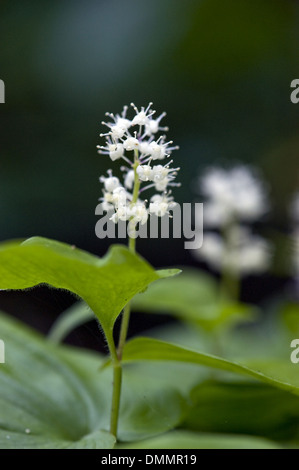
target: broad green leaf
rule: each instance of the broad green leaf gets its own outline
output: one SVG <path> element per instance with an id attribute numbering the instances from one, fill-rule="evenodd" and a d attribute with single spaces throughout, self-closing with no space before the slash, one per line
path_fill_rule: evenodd
<path id="1" fill-rule="evenodd" d="M 109 449 L 113 448 L 115 440 L 108 432 L 102 431 L 97 431 L 88 435 L 84 436 L 78 441 L 72 441 L 61 439 L 55 439 L 55 437 L 45 435 L 43 436 L 28 434 L 23 429 L 23 432 L 12 432 L 8 430 L 4 430 L 0 429 L 0 449 Z"/>
<path id="2" fill-rule="evenodd" d="M 67 289 L 85 300 L 100 322 L 106 334 L 111 336 L 111 331 L 118 315 L 129 300 L 137 293 L 144 290 L 150 283 L 158 279 L 178 273 L 178 270 L 170 270 L 156 271 L 145 261 L 140 257 L 130 252 L 125 246 L 113 245 L 105 257 L 100 258 L 71 246 L 51 240 L 35 237 L 26 241 L 21 244 L 11 243 L 2 244 L 0 248 L 0 289 L 24 289 L 45 283 L 57 288 Z"/>
<path id="3" fill-rule="evenodd" d="M 6 363 L 0 365 L 0 448 L 94 448 L 113 448 L 114 438 L 108 433 L 110 417 L 112 386 L 112 371 L 110 367 L 100 370 L 105 357 L 98 354 L 66 346 L 55 345 L 21 323 L 0 313 L 0 337 L 5 341 L 6 355 Z M 173 363 L 173 367 L 163 365 L 153 368 L 151 364 L 145 363 L 141 368 L 139 364 L 131 364 L 124 368 L 119 430 L 119 438 L 124 441 L 137 440 L 163 433 L 179 425 L 184 418 L 190 406 L 189 393 L 204 375 L 198 374 L 198 368 L 193 366 Z M 177 381 L 178 376 L 182 377 L 183 381 Z"/>
<path id="4" fill-rule="evenodd" d="M 120 415 L 118 430 L 118 438 L 122 441 L 135 441 L 176 428 L 185 417 L 189 407 L 189 395 L 193 385 L 200 379 L 193 368 L 193 378 L 185 383 L 184 387 L 176 383 L 180 369 L 176 368 L 165 378 L 165 367 L 157 368 L 153 371 L 151 366 L 145 364 L 143 368 L 137 365 L 124 368 Z M 109 429 L 112 389 L 112 372 L 110 367 L 100 371 L 98 365 L 86 360 L 81 352 L 76 352 L 65 349 L 62 356 L 80 376 L 86 385 L 95 405 L 98 409 L 95 413 L 103 429 Z"/>
<path id="5" fill-rule="evenodd" d="M 281 448 L 276 444 L 266 439 L 242 435 L 209 434 L 203 433 L 198 433 L 183 430 L 179 431 L 173 431 L 163 435 L 135 443 L 118 445 L 117 449 L 276 449 Z M 188 463 L 190 467 L 191 461 L 189 455 Z"/>
<path id="6" fill-rule="evenodd" d="M 251 320 L 255 316 L 256 312 L 253 307 L 239 303 L 220 302 L 218 285 L 213 278 L 199 271 L 190 269 L 185 271 L 180 276 L 162 280 L 161 282 L 152 284 L 144 293 L 135 296 L 132 302 L 132 310 L 135 310 L 154 314 L 158 313 L 171 314 L 186 322 L 198 325 L 208 331 L 212 330 L 218 327 L 229 326 L 238 322 Z M 62 314 L 56 321 L 50 334 L 51 339 L 53 339 L 57 342 L 61 342 L 72 330 L 89 321 L 93 318 L 93 312 L 86 306 L 82 303 L 75 306 Z"/>
<path id="7" fill-rule="evenodd" d="M 194 323 L 209 331 L 218 327 L 227 326 L 242 321 L 247 321 L 251 319 L 255 313 L 253 307 L 239 303 L 233 303 L 220 297 L 219 287 L 216 281 L 210 276 L 198 270 L 184 269 L 181 275 L 173 278 L 165 279 L 159 283 L 152 284 L 143 295 L 137 295 L 132 302 L 132 308 L 143 312 L 171 314 L 186 322 Z"/>
<path id="8" fill-rule="evenodd" d="M 280 441 L 299 441 L 299 397 L 290 393 L 262 383 L 238 381 L 233 382 L 208 381 L 195 387 L 191 394 L 191 398 L 194 404 L 182 426 L 193 431 L 258 435 Z"/>
<path id="9" fill-rule="evenodd" d="M 271 361 L 258 361 L 251 367 L 232 361 L 208 354 L 185 348 L 169 343 L 149 338 L 137 338 L 128 342 L 125 347 L 123 359 L 127 362 L 144 361 L 176 361 L 196 364 L 242 375 L 248 376 L 271 385 L 275 387 L 299 394 L 299 378 L 295 364 L 286 362 L 280 363 L 276 360 Z"/>
<path id="10" fill-rule="evenodd" d="M 79 373 L 73 368 L 60 356 L 59 349 L 25 326 L 1 314 L 0 319 L 0 326 L 1 338 L 5 344 L 5 363 L 0 365 L 0 448 L 113 448 L 115 439 L 109 433 L 99 418 L 104 399 L 100 389 L 97 402 L 93 401 L 90 391 Z M 97 368 L 102 358 L 98 355 L 94 365 L 94 373 L 98 381 Z"/>

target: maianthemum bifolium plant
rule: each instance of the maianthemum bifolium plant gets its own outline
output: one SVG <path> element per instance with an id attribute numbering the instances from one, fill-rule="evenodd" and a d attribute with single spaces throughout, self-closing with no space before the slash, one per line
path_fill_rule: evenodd
<path id="1" fill-rule="evenodd" d="M 163 136 L 167 129 L 161 123 L 164 113 L 156 118 L 151 104 L 141 109 L 125 107 L 120 115 L 108 114 L 106 142 L 98 151 L 114 162 L 122 164 L 123 182 L 110 171 L 99 179 L 103 184 L 102 207 L 114 222 L 127 222 L 129 247 L 114 244 L 103 259 L 64 243 L 38 237 L 22 241 L 11 241 L 0 244 L 0 290 L 27 289 L 42 284 L 69 291 L 80 299 L 56 321 L 47 339 L 8 315 L 0 314 L 0 337 L 5 347 L 5 363 L 0 363 L 0 448 L 132 449 L 273 448 L 299 446 L 299 391 L 298 366 L 290 361 L 290 341 L 299 334 L 299 304 L 284 298 L 261 320 L 261 312 L 240 300 L 240 277 L 254 271 L 256 275 L 266 268 L 270 259 L 268 244 L 243 225 L 260 217 L 266 208 L 266 193 L 251 172 L 243 167 L 228 171 L 214 169 L 206 174 L 202 183 L 207 202 L 207 227 L 213 229 L 200 256 L 221 272 L 225 282 L 219 283 L 212 275 L 195 268 L 156 270 L 136 253 L 136 235 L 151 216 L 168 217 L 175 203 L 171 191 L 178 184 L 175 179 L 179 169 L 172 166 L 171 153 L 176 147 Z M 96 318 L 106 339 L 109 356 L 60 344 L 70 331 L 91 318 Z M 148 337 L 127 338 L 130 313 L 135 310 L 149 314 L 164 313 L 174 316 L 178 322 L 148 332 Z M 115 341 L 114 324 L 122 313 L 119 338 Z M 295 237 L 293 254 L 299 259 Z M 292 215 L 297 214 L 294 202 Z"/>
<path id="2" fill-rule="evenodd" d="M 146 223 L 150 214 L 154 214 L 161 217 L 169 213 L 174 204 L 169 188 L 178 185 L 174 180 L 179 168 L 170 168 L 172 160 L 163 165 L 154 163 L 162 161 L 169 157 L 172 151 L 178 148 L 171 146 L 172 141 L 165 142 L 166 136 L 155 137 L 159 132 L 169 130 L 165 127 L 160 127 L 160 122 L 165 113 L 154 119 L 155 111 L 151 109 L 152 103 L 140 110 L 132 103 L 135 114 L 131 121 L 127 116 L 128 107 L 124 106 L 122 114 L 118 114 L 106 113 L 113 121 L 101 123 L 108 127 L 109 131 L 101 136 L 106 138 L 106 146 L 98 146 L 99 153 L 108 155 L 112 161 L 124 160 L 127 165 L 120 167 L 125 174 L 123 186 L 117 177 L 112 175 L 112 170 L 108 170 L 108 177 L 100 176 L 100 180 L 104 185 L 103 198 L 101 198 L 104 211 L 115 210 L 111 218 L 116 224 L 119 220 L 128 221 L 129 249 L 132 253 L 136 253 L 136 231 L 138 224 L 142 225 Z M 113 435 L 117 436 L 117 430 L 122 377 L 122 369 L 121 364 L 124 346 L 126 341 L 130 316 L 130 303 L 128 302 L 125 307 L 123 313 L 118 346 L 116 352 L 113 342 L 108 336 L 107 339 L 114 369 L 113 384 L 113 392 L 110 430 Z M 158 192 L 152 196 L 147 208 L 147 200 L 140 200 L 145 191 L 152 188 Z"/>

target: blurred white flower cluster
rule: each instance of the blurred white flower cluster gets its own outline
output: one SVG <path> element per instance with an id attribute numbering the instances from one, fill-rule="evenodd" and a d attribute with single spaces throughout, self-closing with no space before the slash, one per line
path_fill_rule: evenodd
<path id="1" fill-rule="evenodd" d="M 231 229 L 229 236 L 229 242 L 224 239 L 220 234 L 211 232 L 205 234 L 203 245 L 199 252 L 200 257 L 209 263 L 215 270 L 224 270 L 233 273 L 245 275 L 263 272 L 268 268 L 270 260 L 270 248 L 269 244 L 266 240 L 259 236 L 252 234 L 250 230 L 246 227 L 238 227 L 236 226 Z"/>
<path id="2" fill-rule="evenodd" d="M 228 170 L 217 167 L 213 167 L 207 170 L 200 181 L 201 192 L 207 199 L 204 208 L 204 224 L 208 227 L 222 227 L 236 221 L 252 222 L 258 219 L 266 212 L 268 207 L 267 198 L 267 194 L 265 186 L 252 169 L 240 165 Z"/>
<path id="3" fill-rule="evenodd" d="M 240 165 L 228 170 L 217 167 L 209 168 L 200 180 L 201 193 L 207 198 L 204 204 L 204 227 L 218 230 L 218 232 L 204 232 L 203 244 L 197 253 L 198 257 L 212 266 L 216 270 L 229 272 L 236 275 L 246 275 L 252 273 L 258 273 L 266 270 L 269 265 L 271 257 L 271 248 L 268 242 L 261 237 L 253 234 L 251 228 L 240 225 L 244 223 L 256 222 L 267 210 L 268 206 L 267 189 L 254 170 L 244 165 Z"/>
<path id="4" fill-rule="evenodd" d="M 299 278 L 299 192 L 297 192 L 294 197 L 290 207 L 290 214 L 292 222 L 293 227 L 292 232 L 292 241 L 293 253 L 294 255 L 293 260 L 295 273 Z"/>
<path id="5" fill-rule="evenodd" d="M 100 135 L 106 137 L 106 146 L 98 146 L 98 153 L 108 155 L 112 161 L 119 160 L 125 161 L 126 165 L 121 167 L 123 174 L 123 183 L 108 170 L 108 177 L 101 176 L 100 180 L 104 185 L 103 196 L 100 200 L 104 211 L 115 210 L 111 218 L 116 224 L 119 220 L 129 221 L 132 227 L 139 223 L 145 224 L 150 213 L 161 217 L 169 213 L 170 209 L 175 205 L 169 188 L 180 185 L 174 181 L 179 168 L 171 168 L 172 160 L 163 165 L 159 162 L 169 157 L 172 151 L 179 147 L 173 145 L 172 141 L 166 142 L 166 136 L 162 134 L 157 138 L 157 133 L 169 130 L 165 127 L 161 127 L 160 122 L 166 113 L 162 113 L 158 118 L 154 119 L 155 111 L 151 108 L 152 102 L 145 108 L 138 109 L 135 105 L 130 103 L 135 113 L 131 120 L 127 116 L 129 106 L 124 106 L 122 113 L 115 115 L 111 113 L 105 113 L 112 121 L 101 123 L 108 128 L 108 132 Z M 152 188 L 158 193 L 152 196 L 149 201 L 140 199 L 141 192 Z M 147 184 L 142 187 L 143 182 Z"/>

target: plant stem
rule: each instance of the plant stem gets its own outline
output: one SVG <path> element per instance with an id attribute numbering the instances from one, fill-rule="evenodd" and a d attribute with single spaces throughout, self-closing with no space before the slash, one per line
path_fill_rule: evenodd
<path id="1" fill-rule="evenodd" d="M 118 360 L 121 361 L 124 347 L 126 340 L 128 329 L 130 317 L 130 312 L 131 308 L 130 301 L 125 307 L 123 311 L 120 333 L 118 346 L 117 353 Z"/>
<path id="2" fill-rule="evenodd" d="M 123 353 L 124 346 L 126 341 L 130 317 L 130 313 L 131 307 L 129 301 L 124 309 L 122 319 L 118 347 L 116 351 L 112 333 L 110 337 L 107 337 L 108 344 L 113 365 L 113 384 L 112 401 L 110 421 L 110 431 L 116 438 L 117 436 L 118 423 L 120 404 L 122 381 L 122 366 L 121 362 Z M 137 168 L 139 164 L 138 155 L 139 157 L 138 150 L 135 150 L 134 155 L 134 163 L 133 167 L 134 171 L 134 186 L 133 191 L 132 204 L 136 203 L 138 199 L 140 184 L 137 172 Z M 128 248 L 132 253 L 136 253 L 136 237 L 129 237 Z"/>
<path id="3" fill-rule="evenodd" d="M 130 312 L 131 310 L 130 305 L 130 301 L 125 307 L 123 313 L 120 332 L 118 347 L 117 353 L 119 361 L 121 361 L 124 347 L 126 341 L 129 323 L 130 317 Z M 137 168 L 139 164 L 138 155 L 138 149 L 134 154 L 134 186 L 133 191 L 132 204 L 135 204 L 137 202 L 139 193 L 140 183 L 137 172 Z M 135 253 L 136 251 L 136 237 L 129 237 L 128 245 L 130 252 Z"/>
<path id="4" fill-rule="evenodd" d="M 227 270 L 224 269 L 222 273 L 221 285 L 221 289 L 223 297 L 224 298 L 226 298 L 228 294 L 230 298 L 230 299 L 234 301 L 238 301 L 240 296 L 240 281 L 239 276 L 235 273 L 233 273 L 226 269 Z"/>
<path id="5" fill-rule="evenodd" d="M 117 434 L 118 420 L 120 404 L 120 399 L 122 379 L 122 371 L 121 364 L 118 359 L 114 341 L 112 332 L 106 332 L 106 337 L 108 345 L 113 366 L 113 385 L 112 400 L 110 420 L 110 431 L 116 438 Z"/>
<path id="6" fill-rule="evenodd" d="M 113 368 L 113 386 L 112 401 L 110 421 L 110 433 L 116 437 L 117 435 L 118 422 L 120 403 L 121 390 L 122 380 L 122 369 L 121 364 L 119 361 L 118 363 L 114 363 Z"/>
<path id="7" fill-rule="evenodd" d="M 232 301 L 238 301 L 240 296 L 240 276 L 237 270 L 229 267 L 224 266 L 222 271 L 221 280 L 221 294 L 225 300 L 228 295 Z M 236 256 L 235 251 L 235 241 L 233 238 L 233 231 L 238 229 L 237 221 L 231 221 L 228 225 L 224 227 L 223 232 L 223 236 L 225 244 L 225 249 L 230 253 L 234 253 L 234 256 Z"/>

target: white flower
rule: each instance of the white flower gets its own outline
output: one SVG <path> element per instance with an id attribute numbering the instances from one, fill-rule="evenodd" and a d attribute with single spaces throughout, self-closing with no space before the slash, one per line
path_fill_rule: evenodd
<path id="1" fill-rule="evenodd" d="M 121 204 L 117 206 L 116 211 L 112 216 L 110 219 L 111 220 L 115 223 L 116 223 L 120 220 L 121 221 L 126 221 L 130 219 L 131 215 L 131 212 L 130 207 L 124 204 Z"/>
<path id="2" fill-rule="evenodd" d="M 154 141 L 149 144 L 149 148 L 148 150 L 153 159 L 153 160 L 160 159 L 164 159 L 166 155 L 165 146 L 166 145 L 160 144 L 159 144 L 155 141 Z"/>
<path id="3" fill-rule="evenodd" d="M 115 140 L 120 139 L 123 137 L 127 130 L 131 125 L 131 121 L 126 118 L 126 115 L 128 107 L 124 105 L 123 111 L 121 116 L 117 114 L 115 117 L 113 113 L 106 113 L 106 115 L 112 118 L 114 122 L 110 123 L 102 122 L 103 125 L 107 126 L 110 130 L 111 131 L 106 134 L 99 134 L 102 136 L 111 135 L 112 139 Z"/>
<path id="4" fill-rule="evenodd" d="M 153 160 L 158 160 L 156 159 L 162 160 L 170 155 L 172 151 L 178 149 L 178 147 L 177 146 L 173 147 L 167 147 L 174 142 L 170 141 L 166 143 L 164 143 L 163 138 L 162 136 L 159 140 L 151 142 L 148 147 L 148 152 L 151 156 Z"/>
<path id="5" fill-rule="evenodd" d="M 156 134 L 159 130 L 162 131 L 168 131 L 168 127 L 160 127 L 160 122 L 162 119 L 166 114 L 164 111 L 157 119 L 153 119 L 149 120 L 147 124 L 145 126 L 146 134 L 149 135 Z"/>
<path id="6" fill-rule="evenodd" d="M 109 154 L 112 161 L 114 161 L 123 157 L 124 153 L 124 148 L 122 144 L 118 143 L 119 144 L 113 144 L 109 145 Z"/>
<path id="7" fill-rule="evenodd" d="M 108 170 L 108 175 L 110 176 L 106 177 L 102 176 L 99 178 L 100 182 L 103 182 L 106 191 L 111 193 L 112 192 L 118 187 L 120 186 L 119 178 L 112 176 L 112 170 Z"/>
<path id="8" fill-rule="evenodd" d="M 134 178 L 135 175 L 134 170 L 128 170 L 124 180 L 124 185 L 126 188 L 131 190 L 133 188 Z"/>
<path id="9" fill-rule="evenodd" d="M 174 171 L 176 170 L 171 170 L 166 166 L 159 165 L 155 165 L 152 170 L 153 176 L 153 180 L 159 180 L 163 179 L 167 177 L 170 171 Z"/>
<path id="10" fill-rule="evenodd" d="M 201 191 L 203 195 L 207 197 L 207 201 L 204 205 L 204 221 L 206 225 L 220 227 L 231 222 L 236 220 L 245 221 L 253 221 L 259 218 L 266 212 L 268 207 L 267 198 L 267 192 L 264 184 L 258 178 L 251 169 L 245 166 L 238 166 L 229 170 L 225 170 L 221 168 L 213 168 L 209 169 L 201 180 Z"/>
<path id="11" fill-rule="evenodd" d="M 100 200 L 102 203 L 102 207 L 104 211 L 108 211 L 114 209 L 113 200 L 113 195 L 109 192 L 105 192 L 104 191 L 102 199 L 101 197 Z"/>
<path id="12" fill-rule="evenodd" d="M 131 216 L 133 219 L 133 223 L 141 223 L 141 225 L 145 224 L 148 218 L 148 211 L 146 207 L 144 202 L 138 201 L 136 203 L 132 205 L 131 210 Z"/>
<path id="13" fill-rule="evenodd" d="M 271 245 L 265 240 L 260 237 L 255 236 L 248 239 L 249 245 L 244 245 L 240 252 L 240 257 L 239 268 L 242 274 L 244 275 L 252 273 L 261 273 L 267 270 L 270 264 L 271 260 Z"/>
<path id="14" fill-rule="evenodd" d="M 129 193 L 121 186 L 120 186 L 113 190 L 112 197 L 113 204 L 117 207 L 126 205 L 128 199 Z"/>
<path id="15" fill-rule="evenodd" d="M 218 270 L 222 269 L 223 263 L 224 243 L 223 239 L 219 234 L 211 232 L 211 233 L 204 233 L 203 243 L 200 249 L 195 253 L 197 257 L 211 265 L 214 269 Z"/>
<path id="16" fill-rule="evenodd" d="M 204 202 L 203 209 L 203 218 L 205 227 L 221 227 L 229 224 L 231 220 L 231 212 L 227 210 L 227 206 L 219 202 L 212 201 Z"/>
<path id="17" fill-rule="evenodd" d="M 151 181 L 154 183 L 153 185 L 157 191 L 165 191 L 168 185 L 172 185 L 172 181 L 175 177 L 179 168 L 169 168 L 170 162 L 164 166 L 160 165 L 156 165 L 152 167 L 150 166 L 150 162 L 146 165 L 138 165 L 137 172 L 138 176 L 141 181 Z"/>
<path id="18" fill-rule="evenodd" d="M 136 171 L 137 171 L 138 176 L 141 181 L 153 181 L 153 170 L 148 164 L 146 165 L 139 165 Z"/>
<path id="19" fill-rule="evenodd" d="M 152 197 L 150 202 L 149 211 L 151 214 L 155 214 L 157 216 L 163 217 L 164 215 L 169 213 L 169 209 L 173 208 L 175 204 L 172 200 L 173 199 L 164 194 L 163 196 L 162 196 L 158 194 Z"/>
<path id="20" fill-rule="evenodd" d="M 143 140 L 139 141 L 139 150 L 141 154 L 145 157 L 150 155 L 150 142 L 148 141 L 141 141 Z"/>
<path id="21" fill-rule="evenodd" d="M 111 142 L 109 139 L 106 147 L 100 146 L 96 147 L 98 148 L 98 153 L 103 154 L 108 154 L 113 162 L 118 159 L 125 157 L 124 156 L 124 149 L 123 144 L 119 143 L 116 144 Z"/>
<path id="22" fill-rule="evenodd" d="M 121 115 L 117 114 L 107 113 L 112 121 L 103 124 L 108 128 L 108 132 L 100 135 L 106 137 L 106 146 L 98 146 L 98 152 L 109 156 L 112 161 L 123 159 L 128 166 L 120 167 L 124 174 L 124 181 L 123 185 L 118 178 L 113 176 L 111 170 L 108 171 L 108 177 L 101 176 L 100 180 L 104 185 L 105 190 L 101 199 L 104 210 L 115 209 L 111 219 L 116 223 L 120 221 L 129 221 L 133 233 L 135 224 L 145 224 L 150 213 L 162 216 L 169 213 L 169 209 L 175 205 L 173 198 L 168 196 L 167 189 L 171 186 L 179 186 L 179 183 L 174 182 L 179 168 L 170 168 L 171 161 L 164 165 L 152 165 L 153 160 L 162 160 L 169 156 L 172 151 L 179 147 L 171 146 L 173 141 L 165 142 L 165 135 L 154 137 L 159 132 L 168 129 L 160 126 L 160 122 L 165 115 L 163 112 L 157 119 L 152 119 L 155 111 L 151 109 L 152 102 L 146 107 L 142 107 L 140 111 L 136 106 L 132 104 L 135 114 L 131 120 L 127 116 L 128 106 L 124 107 Z M 153 187 L 158 191 L 166 194 L 160 195 L 155 195 L 151 200 L 150 204 L 140 199 L 142 192 Z M 149 182 L 146 186 L 141 187 L 143 182 Z"/>
<path id="23" fill-rule="evenodd" d="M 130 151 L 137 149 L 138 149 L 139 145 L 139 141 L 136 138 L 132 137 L 128 137 L 125 141 L 124 139 L 123 145 L 124 149 Z"/>
<path id="24" fill-rule="evenodd" d="M 132 125 L 131 121 L 125 118 L 123 118 L 119 116 L 117 116 L 116 125 L 117 126 L 122 128 L 126 130 Z"/>
<path id="25" fill-rule="evenodd" d="M 122 126 L 118 125 L 113 125 L 112 127 L 111 125 L 111 130 L 110 134 L 114 140 L 115 140 L 119 139 L 123 137 L 126 131 L 126 128 Z"/>
<path id="26" fill-rule="evenodd" d="M 155 182 L 155 189 L 158 191 L 165 191 L 167 187 L 168 186 L 170 181 L 168 177 L 164 177 L 166 178 L 158 179 Z"/>
<path id="27" fill-rule="evenodd" d="M 137 108 L 132 102 L 131 105 L 134 109 L 137 115 L 133 118 L 132 122 L 132 126 L 136 125 L 143 126 L 150 126 L 149 122 L 149 117 L 153 115 L 155 112 L 150 109 L 153 103 L 150 102 L 147 108 L 142 107 L 140 113 Z"/>

